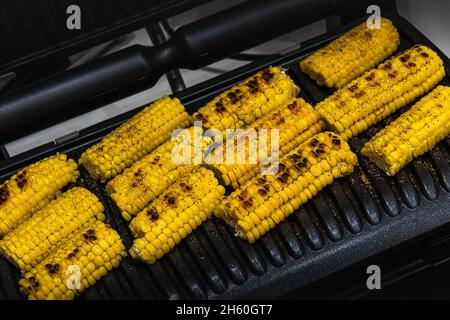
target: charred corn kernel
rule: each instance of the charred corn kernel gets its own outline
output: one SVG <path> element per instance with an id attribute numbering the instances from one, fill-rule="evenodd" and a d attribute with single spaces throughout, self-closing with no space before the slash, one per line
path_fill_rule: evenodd
<path id="1" fill-rule="evenodd" d="M 81 229 L 38 265 L 25 274 L 19 282 L 21 292 L 26 295 L 31 300 L 68 300 L 73 298 L 94 284 L 100 279 L 107 274 L 108 270 L 118 267 L 121 261 L 126 255 L 125 247 L 118 233 L 109 226 L 99 221 L 87 225 Z M 105 248 L 98 245 L 101 242 L 105 243 L 107 247 Z"/>
<path id="2" fill-rule="evenodd" d="M 279 170 L 275 175 L 258 175 L 236 190 L 223 200 L 214 212 L 216 216 L 222 219 L 235 229 L 238 236 L 252 243 L 292 213 L 309 200 L 335 178 L 341 177 L 350 174 L 357 163 L 357 156 L 351 152 L 349 145 L 337 134 L 329 132 L 322 132 L 309 139 L 297 148 L 280 159 Z M 322 162 L 335 162 L 334 166 L 329 165 L 327 169 L 323 169 Z"/>
<path id="3" fill-rule="evenodd" d="M 62 188 L 71 182 L 75 182 L 79 174 L 77 163 L 63 154 L 52 156 L 31 165 L 17 172 L 11 179 L 0 185 L 0 238 L 44 206 L 54 198 L 55 198 Z"/>
<path id="4" fill-rule="evenodd" d="M 147 263 L 151 264 L 168 252 L 210 216 L 214 208 L 220 201 L 225 191 L 224 187 L 220 185 L 212 172 L 203 167 L 197 167 L 192 173 L 180 178 L 154 201 L 131 221 L 130 228 L 133 234 L 137 238 L 129 252 L 133 258 L 142 260 Z"/>
<path id="5" fill-rule="evenodd" d="M 381 131 L 376 134 L 362 149 L 362 154 L 367 157 L 390 176 L 394 175 L 402 168 L 414 158 L 419 156 L 433 148 L 438 142 L 450 134 L 450 87 L 444 86 L 439 86 L 418 102 L 407 111 Z"/>
<path id="6" fill-rule="evenodd" d="M 315 112 L 312 106 L 300 98 L 295 98 L 269 114 L 261 118 L 253 123 L 240 135 L 229 138 L 225 145 L 219 147 L 212 153 L 213 159 L 217 159 L 215 154 L 223 155 L 224 160 L 219 163 L 214 163 L 208 167 L 215 172 L 222 184 L 230 185 L 235 189 L 258 174 L 262 167 L 267 165 L 268 160 L 270 159 L 272 147 L 272 130 L 278 130 L 278 139 L 273 142 L 279 143 L 277 148 L 280 156 L 284 155 L 311 137 L 320 132 L 324 129 L 324 124 L 319 118 L 319 114 Z M 266 143 L 261 139 L 262 130 L 266 130 L 267 134 Z M 233 159 L 226 159 L 226 154 L 228 154 L 228 148 L 232 149 Z M 244 152 L 243 156 L 238 154 L 243 150 Z"/>
<path id="7" fill-rule="evenodd" d="M 194 120 L 201 121 L 204 128 L 221 130 L 241 128 L 253 122 L 260 117 L 269 113 L 292 98 L 297 96 L 299 89 L 284 71 L 277 67 L 271 67 L 258 73 L 244 82 L 224 92 L 215 98 L 193 115 Z"/>
<path id="8" fill-rule="evenodd" d="M 339 88 L 343 86 L 384 60 L 394 52 L 398 48 L 400 41 L 398 32 L 389 19 L 381 18 L 381 28 L 369 29 L 365 21 L 345 34 L 309 56 L 300 62 L 300 66 L 303 72 L 307 74 L 320 85 Z"/>
<path id="9" fill-rule="evenodd" d="M 399 55 L 381 64 L 377 68 L 367 72 L 363 75 L 337 91 L 315 107 L 330 128 L 348 139 L 358 134 L 386 117 L 424 93 L 430 90 L 444 77 L 445 73 L 442 60 L 433 50 L 424 46 L 416 46 L 405 51 Z"/>
<path id="10" fill-rule="evenodd" d="M 207 139 L 202 136 L 203 130 L 199 127 L 192 127 L 183 132 L 190 135 L 185 137 L 181 135 L 174 139 L 165 143 L 156 149 L 150 154 L 134 164 L 131 168 L 127 169 L 108 183 L 106 189 L 109 194 L 121 211 L 123 216 L 126 220 L 130 220 L 148 205 L 152 201 L 154 200 L 175 181 L 180 177 L 192 171 L 196 165 L 195 163 L 184 163 L 172 158 L 178 154 L 174 153 L 180 143 L 189 143 L 191 153 L 186 160 L 194 160 L 193 152 L 203 152 L 209 143 Z M 195 150 L 197 144 L 193 143 L 194 139 L 202 139 L 198 150 Z M 190 139 L 191 142 L 184 140 L 186 138 Z"/>
<path id="11" fill-rule="evenodd" d="M 58 245 L 84 225 L 90 223 L 95 219 L 104 220 L 103 206 L 97 197 L 86 189 L 77 187 L 64 193 L 56 199 L 52 201 L 46 206 L 5 236 L 0 242 L 0 252 L 16 265 L 23 271 L 27 271 L 38 264 L 43 259 Z"/>
<path id="12" fill-rule="evenodd" d="M 112 178 L 152 151 L 158 146 L 168 140 L 175 129 L 187 127 L 190 123 L 190 117 L 183 106 L 177 98 L 163 97 L 146 108 L 109 134 L 99 143 L 89 148 L 80 158 L 79 163 L 83 165 L 94 179 L 100 180 L 103 182 Z"/>

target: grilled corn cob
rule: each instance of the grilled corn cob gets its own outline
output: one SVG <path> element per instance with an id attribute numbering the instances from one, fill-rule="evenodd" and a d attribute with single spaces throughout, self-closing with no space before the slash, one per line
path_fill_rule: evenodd
<path id="1" fill-rule="evenodd" d="M 324 132 L 316 135 L 288 154 L 281 159 L 278 173 L 274 175 L 258 175 L 223 200 L 220 205 L 216 207 L 215 215 L 222 219 L 234 228 L 238 236 L 252 243 L 300 207 L 314 196 L 334 179 L 350 174 L 357 163 L 357 156 L 351 152 L 349 145 L 336 134 L 329 132 Z"/>
<path id="2" fill-rule="evenodd" d="M 16 265 L 22 270 L 29 270 L 41 261 L 58 245 L 84 225 L 90 223 L 95 219 L 104 220 L 103 206 L 96 196 L 91 193 L 86 189 L 76 187 L 66 192 L 51 202 L 0 240 L 0 252 Z"/>
<path id="3" fill-rule="evenodd" d="M 442 61 L 434 51 L 424 46 L 416 46 L 381 64 L 377 68 L 367 72 L 362 76 L 354 80 L 317 105 L 316 109 L 332 130 L 337 132 L 347 139 L 357 135 L 366 129 L 430 90 L 444 77 L 445 73 Z"/>
<path id="4" fill-rule="evenodd" d="M 246 132 L 250 130 L 254 130 L 258 132 L 262 129 L 267 129 L 269 138 L 271 134 L 271 130 L 276 129 L 279 131 L 279 155 L 281 156 L 287 153 L 308 139 L 324 129 L 324 123 L 319 119 L 319 115 L 314 110 L 312 106 L 300 98 L 295 98 L 266 116 L 261 118 L 246 128 Z M 217 164 L 213 164 L 209 167 L 215 172 L 222 184 L 230 185 L 235 189 L 256 175 L 263 165 L 263 159 L 257 158 L 256 164 L 249 160 L 255 155 L 250 155 L 250 143 L 255 143 L 256 150 L 262 150 L 262 148 L 266 148 L 269 158 L 271 154 L 271 139 L 267 138 L 267 146 L 258 145 L 259 141 L 246 142 L 245 163 L 226 164 L 228 163 Z M 237 151 L 235 145 L 236 138 L 233 138 L 231 142 L 226 144 L 226 148 L 232 148 L 235 154 L 233 159 L 237 161 Z M 215 151 L 224 154 L 226 153 L 223 146 Z M 245 139 L 245 133 L 241 137 L 236 139 Z"/>
<path id="5" fill-rule="evenodd" d="M 439 86 L 422 99 L 389 125 L 374 136 L 370 141 L 366 143 L 361 152 L 389 175 L 394 175 L 402 168 L 414 158 L 419 156 L 433 148 L 438 142 L 450 134 L 450 88 L 445 86 Z"/>
<path id="6" fill-rule="evenodd" d="M 172 160 L 172 153 L 180 142 L 182 142 L 181 135 L 178 139 L 174 139 L 165 143 L 156 149 L 150 154 L 137 162 L 130 168 L 110 181 L 106 186 L 106 190 L 121 211 L 123 217 L 128 221 L 146 207 L 150 202 L 154 200 L 175 181 L 180 177 L 192 171 L 197 164 L 193 161 L 193 163 L 180 163 Z M 202 139 L 202 144 L 200 152 L 203 152 L 209 143 L 208 138 L 202 136 L 203 131 L 201 127 L 197 127 L 197 132 L 194 126 L 185 131 L 191 136 L 191 141 L 197 138 Z M 192 145 L 191 153 L 195 151 L 195 146 Z"/>
<path id="7" fill-rule="evenodd" d="M 133 258 L 140 259 L 147 263 L 151 264 L 164 255 L 170 252 L 172 248 L 206 220 L 211 214 L 214 208 L 219 202 L 225 191 L 224 187 L 220 185 L 212 172 L 202 167 L 198 167 L 192 173 L 181 178 L 156 199 L 153 203 L 136 216 L 130 223 L 130 228 L 134 236 L 137 238 L 129 252 Z"/>
<path id="8" fill-rule="evenodd" d="M 320 85 L 339 88 L 343 86 L 384 60 L 394 52 L 398 48 L 400 41 L 398 32 L 389 19 L 381 18 L 381 28 L 371 30 L 367 26 L 365 21 L 342 36 L 333 41 L 323 48 L 317 51 L 301 61 L 300 66 L 303 72 L 307 74 Z"/>
<path id="9" fill-rule="evenodd" d="M 153 150 L 158 146 L 169 139 L 174 129 L 187 127 L 190 123 L 190 117 L 180 102 L 177 98 L 172 99 L 168 97 L 163 97 L 146 108 L 121 126 L 110 133 L 99 143 L 89 148 L 81 157 L 79 161 L 88 171 L 93 178 L 104 182 L 114 177 Z"/>
<path id="10" fill-rule="evenodd" d="M 299 89 L 283 70 L 277 67 L 272 67 L 258 73 L 244 82 L 222 93 L 193 115 L 194 120 L 201 121 L 204 128 L 221 130 L 223 132 L 227 129 L 232 129 L 241 128 L 253 122 L 257 119 L 269 113 L 292 98 L 297 96 Z"/>
<path id="11" fill-rule="evenodd" d="M 108 225 L 98 221 L 86 226 L 67 241 L 41 263 L 25 274 L 19 282 L 21 292 L 27 295 L 30 300 L 66 300 L 73 299 L 75 296 L 94 284 L 101 278 L 114 268 L 118 267 L 123 257 L 126 257 L 126 251 L 119 234 Z"/>
<path id="12" fill-rule="evenodd" d="M 62 155 L 52 156 L 31 165 L 19 171 L 9 180 L 0 186 L 0 238 L 34 213 L 40 209 L 57 195 L 64 186 L 71 182 L 75 182 L 79 174 L 76 162 L 65 155 L 61 154 Z"/>

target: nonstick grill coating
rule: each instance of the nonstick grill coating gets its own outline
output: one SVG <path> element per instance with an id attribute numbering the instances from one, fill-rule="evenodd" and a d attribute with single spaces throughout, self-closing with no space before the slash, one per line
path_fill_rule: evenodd
<path id="1" fill-rule="evenodd" d="M 413 240 L 438 227 L 450 222 L 450 139 L 446 139 L 425 155 L 415 160 L 394 177 L 388 177 L 359 153 L 361 147 L 368 138 L 398 116 L 405 108 L 349 142 L 358 155 L 360 164 L 351 176 L 336 181 L 255 243 L 251 245 L 235 237 L 231 229 L 218 219 L 210 219 L 190 235 L 169 254 L 150 266 L 127 257 L 118 269 L 112 271 L 101 281 L 81 295 L 80 299 L 212 299 L 272 298 L 281 297 L 315 281 L 389 249 Z M 306 100 L 315 104 L 331 93 L 329 89 L 321 88 L 299 71 L 297 61 L 334 37 L 346 31 L 348 27 L 332 35 L 326 35 L 312 41 L 313 45 L 285 57 L 269 59 L 254 63 L 187 90 L 178 95 L 191 113 L 219 92 L 235 84 L 268 65 L 283 65 L 302 90 L 301 94 Z M 96 142 L 111 129 L 138 111 L 133 111 L 81 132 L 79 138 L 61 145 L 49 144 L 0 164 L 0 178 L 5 179 L 19 168 L 55 152 L 67 152 L 70 156 L 79 157 L 86 147 Z M 88 188 L 100 197 L 106 208 L 107 219 L 122 236 L 129 249 L 132 238 L 117 208 L 104 191 L 104 186 L 90 178 L 83 168 L 79 184 Z M 401 17 L 395 16 L 391 18 L 401 34 L 401 50 L 419 43 L 431 46 L 444 59 L 447 73 L 449 72 L 449 60 L 419 32 Z M 0 299 L 21 299 L 18 289 L 19 272 L 0 257 Z M 450 85 L 448 76 L 441 84 Z"/>

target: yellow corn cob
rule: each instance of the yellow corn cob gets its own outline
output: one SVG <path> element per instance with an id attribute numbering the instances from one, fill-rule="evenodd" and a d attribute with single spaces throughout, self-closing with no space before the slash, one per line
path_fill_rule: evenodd
<path id="1" fill-rule="evenodd" d="M 26 295 L 31 300 L 67 300 L 72 299 L 77 295 L 96 283 L 100 279 L 113 269 L 118 267 L 121 261 L 126 255 L 125 247 L 118 233 L 108 225 L 98 221 L 84 227 L 49 256 L 44 261 L 28 272 L 24 276 L 19 282 L 21 292 Z"/>
<path id="2" fill-rule="evenodd" d="M 445 72 L 442 61 L 434 51 L 424 46 L 416 46 L 410 49 L 367 72 L 362 76 L 354 80 L 317 105 L 316 109 L 332 130 L 337 132 L 347 139 L 357 135 L 366 129 L 430 90 L 444 77 Z"/>
<path id="3" fill-rule="evenodd" d="M 123 217 L 128 221 L 146 207 L 150 202 L 154 200 L 175 181 L 180 177 L 192 171 L 197 164 L 194 161 L 189 164 L 182 164 L 172 159 L 172 154 L 178 144 L 182 141 L 180 135 L 179 139 L 174 139 L 165 143 L 156 149 L 151 153 L 117 176 L 106 185 L 106 189 L 110 196 L 121 211 Z M 191 126 L 186 132 L 191 135 L 191 142 L 196 134 L 202 141 L 202 153 L 209 143 L 207 139 L 202 137 L 203 131 L 201 127 L 197 127 L 198 132 L 194 132 L 195 128 Z M 194 145 L 192 145 L 191 154 L 194 150 Z"/>
<path id="4" fill-rule="evenodd" d="M 198 167 L 192 173 L 181 178 L 156 199 L 153 203 L 135 217 L 130 224 L 130 228 L 134 236 L 137 237 L 130 251 L 131 256 L 136 259 L 140 259 L 147 263 L 151 264 L 164 255 L 170 252 L 172 248 L 206 220 L 211 214 L 215 207 L 220 201 L 225 191 L 224 187 L 220 185 L 212 172 L 202 167 Z"/>
<path id="5" fill-rule="evenodd" d="M 83 165 L 94 179 L 98 179 L 104 182 L 112 178 L 156 148 L 158 146 L 169 139 L 174 129 L 187 127 L 190 123 L 190 117 L 183 106 L 177 98 L 172 99 L 168 97 L 164 97 L 149 106 L 109 134 L 99 143 L 89 148 L 80 158 L 79 163 Z"/>
<path id="6" fill-rule="evenodd" d="M 77 164 L 73 159 L 68 159 L 66 155 L 61 154 L 44 159 L 25 168 L 16 173 L 12 178 L 0 186 L 0 238 L 34 213 L 40 209 L 57 196 L 61 189 L 70 182 L 75 182 L 79 174 Z"/>
<path id="7" fill-rule="evenodd" d="M 318 134 L 282 158 L 279 165 L 279 172 L 274 175 L 259 175 L 248 182 L 223 200 L 220 205 L 216 207 L 215 215 L 225 221 L 235 229 L 238 236 L 252 243 L 304 204 L 335 179 L 352 173 L 357 161 L 356 155 L 352 153 L 348 144 L 336 134 L 328 132 Z"/>
<path id="8" fill-rule="evenodd" d="M 414 158 L 419 156 L 433 148 L 438 142 L 450 134 L 450 88 L 445 86 L 439 86 L 418 102 L 407 111 L 385 128 L 379 132 L 362 148 L 361 153 L 372 161 L 389 175 L 394 175 Z"/>
<path id="9" fill-rule="evenodd" d="M 246 128 L 246 133 L 250 130 L 254 130 L 258 132 L 262 129 L 267 129 L 267 146 L 258 145 L 258 141 L 254 141 L 256 150 L 265 148 L 269 157 L 271 152 L 271 130 L 276 128 L 279 132 L 279 155 L 282 156 L 298 146 L 311 137 L 320 132 L 324 129 L 324 123 L 319 119 L 319 115 L 314 110 L 312 106 L 299 97 L 291 100 L 286 104 L 267 115 L 261 118 Z M 257 158 L 257 164 L 251 163 L 250 159 L 255 157 L 249 154 L 250 146 L 247 140 L 245 155 L 245 163 L 240 163 L 230 164 L 224 163 L 210 165 L 211 169 L 215 172 L 222 184 L 230 185 L 235 189 L 242 185 L 253 177 L 257 175 L 263 165 L 261 159 Z M 234 138 L 228 143 L 226 143 L 226 148 L 230 148 L 235 151 L 234 159 L 237 160 L 237 151 L 235 145 L 236 138 Z M 224 146 L 214 150 L 225 155 Z M 245 139 L 245 133 L 240 138 Z"/>
<path id="10" fill-rule="evenodd" d="M 384 60 L 394 52 L 398 48 L 400 41 L 398 32 L 389 19 L 381 18 L 381 29 L 369 29 L 365 21 L 342 36 L 333 41 L 323 48 L 317 51 L 301 61 L 300 66 L 303 72 L 307 74 L 320 85 L 339 88 L 343 86 Z"/>
<path id="11" fill-rule="evenodd" d="M 292 98 L 297 96 L 299 89 L 295 84 L 283 70 L 277 67 L 272 67 L 258 73 L 244 82 L 222 93 L 193 115 L 194 120 L 201 121 L 204 128 L 221 130 L 241 128 L 253 122 L 257 119 L 269 113 Z"/>
<path id="12" fill-rule="evenodd" d="M 89 192 L 87 189 L 76 187 L 66 192 L 51 202 L 0 240 L 0 252 L 16 265 L 22 270 L 29 270 L 41 261 L 58 245 L 84 225 L 90 223 L 95 219 L 104 220 L 103 206 L 96 196 Z"/>

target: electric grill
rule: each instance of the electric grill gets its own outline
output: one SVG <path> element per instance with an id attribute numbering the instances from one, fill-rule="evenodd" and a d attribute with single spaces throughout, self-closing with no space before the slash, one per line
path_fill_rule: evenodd
<path id="1" fill-rule="evenodd" d="M 82 295 L 80 299 L 255 299 L 291 297 L 314 286 L 319 286 L 348 270 L 368 263 L 388 252 L 395 252 L 402 248 L 411 248 L 425 237 L 436 234 L 439 249 L 447 248 L 447 233 L 442 231 L 450 222 L 450 139 L 444 140 L 430 152 L 415 160 L 394 177 L 388 177 L 359 153 L 364 142 L 405 110 L 405 108 L 350 141 L 352 148 L 359 154 L 360 165 L 351 176 L 338 180 L 252 245 L 235 237 L 231 229 L 217 219 L 209 220 L 191 234 L 169 254 L 151 266 L 127 257 L 119 267 Z M 160 74 L 172 68 L 184 66 L 195 68 L 320 18 L 329 17 L 329 25 L 335 25 L 337 21 L 346 22 L 323 35 L 303 43 L 302 48 L 286 54 L 269 56 L 175 94 L 191 113 L 222 91 L 270 65 L 282 65 L 302 90 L 300 94 L 306 101 L 315 104 L 331 94 L 332 90 L 319 87 L 299 70 L 298 61 L 365 19 L 365 4 L 354 1 L 297 1 L 296 11 L 289 15 L 290 20 L 298 16 L 296 23 L 273 17 L 267 10 L 256 11 L 245 23 L 248 8 L 261 9 L 254 1 L 249 1 L 247 10 L 233 10 L 242 13 L 234 21 L 226 14 L 215 20 L 220 28 L 211 32 L 218 43 L 206 44 L 207 36 L 201 35 L 203 48 L 210 50 L 206 55 L 192 46 L 189 56 L 198 60 L 186 61 L 176 56 L 162 67 L 143 59 L 143 48 L 135 48 L 77 70 L 17 89 L 0 98 L 0 122 L 1 142 L 88 109 L 98 104 L 153 84 Z M 78 158 L 87 147 L 99 141 L 103 136 L 141 110 L 140 108 L 17 156 L 9 157 L 5 148 L 1 148 L 4 159 L 0 164 L 0 181 L 4 181 L 18 169 L 51 154 L 62 152 Z M 391 19 L 401 35 L 400 51 L 419 43 L 432 47 L 444 61 L 447 75 L 450 71 L 450 60 L 418 30 L 398 14 L 390 1 L 383 1 L 381 5 L 383 15 Z M 106 194 L 103 185 L 91 179 L 82 167 L 79 183 L 92 191 L 105 203 L 107 220 L 122 236 L 127 246 L 131 246 L 132 238 L 118 210 Z M 0 299 L 22 299 L 18 289 L 19 271 L 0 257 Z M 65 48 L 59 47 L 40 56 L 4 64 L 3 71 L 33 67 L 55 54 L 61 55 Z M 254 31 L 242 32 L 240 36 L 229 30 L 243 26 L 254 27 L 264 20 L 275 29 L 253 40 Z M 72 39 L 67 43 L 71 50 L 79 44 L 81 48 L 95 39 L 95 32 L 91 30 L 88 36 L 81 34 L 77 40 Z M 104 70 L 109 78 L 116 72 L 127 77 L 105 83 L 99 70 Z M 154 22 L 175 12 L 167 11 L 162 15 L 150 15 L 142 19 L 142 23 Z M 279 13 L 283 12 L 277 1 L 260 1 Z M 200 22 L 197 26 L 213 26 L 213 19 Z M 166 59 L 152 52 L 153 62 Z M 122 21 L 123 32 L 128 31 L 130 23 Z M 198 35 L 207 30 L 186 28 L 194 31 Z M 440 251 L 434 256 L 444 259 L 445 255 Z M 248 43 L 233 44 L 246 38 Z M 448 76 L 441 83 L 450 85 Z M 29 111 L 36 117 L 24 117 Z M 133 19 L 135 28 L 141 25 Z M 229 28 L 229 21 L 237 25 Z M 75 87 L 66 87 L 69 82 Z M 88 93 L 83 90 L 90 86 Z"/>

